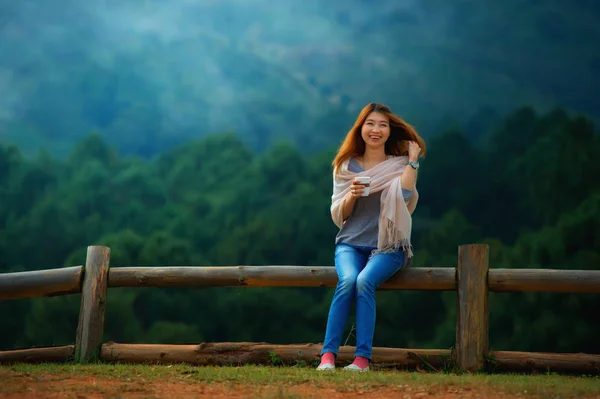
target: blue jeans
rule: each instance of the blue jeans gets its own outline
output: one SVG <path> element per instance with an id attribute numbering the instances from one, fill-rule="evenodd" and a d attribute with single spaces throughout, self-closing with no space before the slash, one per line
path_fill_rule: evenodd
<path id="1" fill-rule="evenodd" d="M 337 244 L 335 251 L 335 266 L 338 277 L 338 283 L 331 303 L 328 317 L 325 337 L 321 355 L 327 352 L 332 352 L 337 356 L 346 322 L 353 302 L 356 301 L 356 347 L 355 356 L 361 356 L 371 360 L 374 330 L 376 317 L 375 290 L 383 283 L 396 273 L 404 264 L 404 255 L 402 251 L 375 255 L 369 259 L 370 253 L 376 248 L 361 247 L 345 244 Z"/>

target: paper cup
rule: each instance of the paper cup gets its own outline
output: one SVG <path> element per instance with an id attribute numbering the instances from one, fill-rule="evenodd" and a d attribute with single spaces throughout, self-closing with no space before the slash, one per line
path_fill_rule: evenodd
<path id="1" fill-rule="evenodd" d="M 370 192 L 370 187 L 371 177 L 367 176 L 361 176 L 356 178 L 356 180 L 361 184 L 365 185 L 365 188 L 362 195 L 364 197 L 368 196 Z"/>

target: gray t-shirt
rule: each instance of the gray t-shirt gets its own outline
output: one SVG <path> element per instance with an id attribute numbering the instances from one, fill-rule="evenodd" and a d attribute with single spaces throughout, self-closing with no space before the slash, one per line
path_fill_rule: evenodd
<path id="1" fill-rule="evenodd" d="M 344 243 L 352 245 L 373 248 L 377 247 L 379 215 L 380 213 L 380 204 L 381 190 L 366 197 L 362 197 L 357 199 L 351 214 L 342 226 L 336 237 L 335 244 Z M 359 173 L 365 171 L 353 157 L 349 163 L 348 170 L 355 173 Z M 404 201 L 408 201 L 415 192 L 402 188 Z"/>

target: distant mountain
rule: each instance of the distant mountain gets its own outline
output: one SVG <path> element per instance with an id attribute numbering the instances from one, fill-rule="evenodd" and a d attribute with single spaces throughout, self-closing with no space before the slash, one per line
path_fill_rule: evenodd
<path id="1" fill-rule="evenodd" d="M 468 133 L 476 137 L 486 122 L 526 104 L 544 110 L 556 106 L 600 118 L 600 3 L 588 0 L 530 2 L 518 0 L 493 2 L 473 0 L 421 0 L 343 1 L 199 0 L 159 1 L 115 0 L 78 2 L 67 0 L 22 0 L 0 4 L 0 139 L 19 143 L 30 152 L 42 147 L 63 155 L 77 139 L 93 130 L 100 132 L 123 151 L 148 156 L 184 140 L 198 138 L 208 133 L 236 131 L 255 149 L 261 149 L 279 140 L 291 140 L 307 152 L 338 144 L 361 106 L 372 101 L 385 102 L 427 135 L 453 121 L 474 130 Z"/>

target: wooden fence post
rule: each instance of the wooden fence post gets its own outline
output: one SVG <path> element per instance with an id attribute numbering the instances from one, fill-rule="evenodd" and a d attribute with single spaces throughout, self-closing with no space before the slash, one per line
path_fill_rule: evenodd
<path id="1" fill-rule="evenodd" d="M 75 360 L 78 362 L 85 362 L 98 359 L 102 341 L 106 300 L 106 292 L 108 284 L 108 278 L 110 255 L 110 248 L 102 246 L 88 246 L 87 251 L 87 255 L 82 286 L 80 311 L 75 346 Z"/>
<path id="2" fill-rule="evenodd" d="M 469 372 L 475 372 L 482 369 L 485 363 L 485 358 L 489 349 L 489 319 L 488 294 L 489 246 L 482 244 L 460 245 L 458 249 L 457 286 L 457 316 L 455 365 L 461 370 Z"/>

